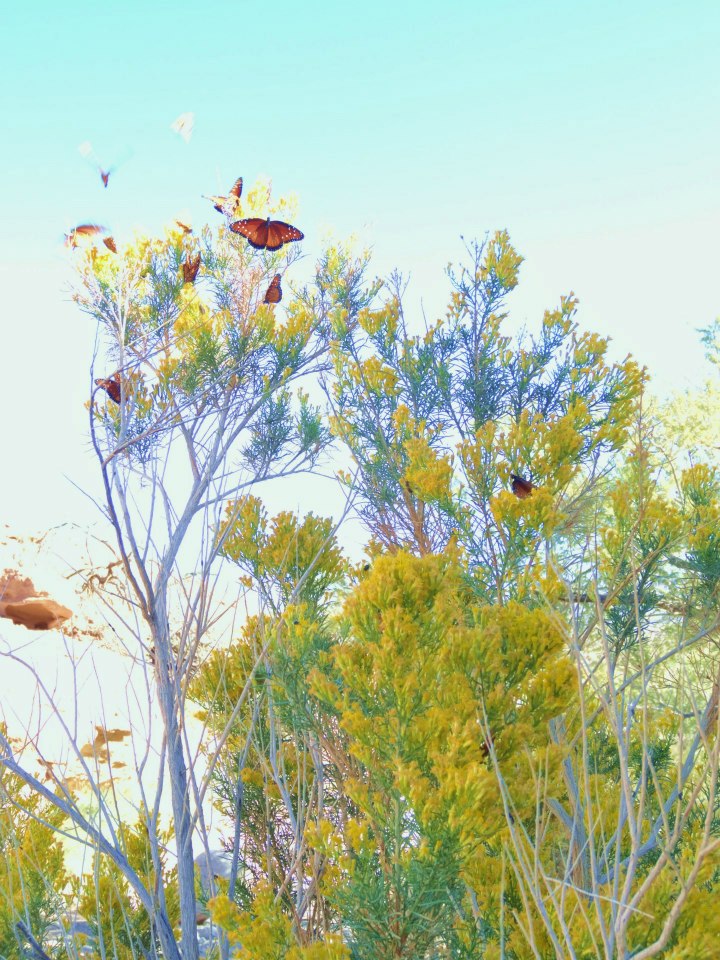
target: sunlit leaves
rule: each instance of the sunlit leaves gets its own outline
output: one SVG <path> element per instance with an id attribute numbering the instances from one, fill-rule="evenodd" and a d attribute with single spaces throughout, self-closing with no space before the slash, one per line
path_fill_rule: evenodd
<path id="1" fill-rule="evenodd" d="M 261 582 L 266 598 L 274 597 L 279 609 L 289 602 L 318 604 L 330 587 L 340 581 L 346 568 L 345 561 L 338 547 L 330 520 L 308 514 L 300 524 L 293 513 L 284 510 L 270 521 L 260 500 L 252 496 L 229 504 L 226 509 L 226 526 L 219 531 L 223 553 L 238 564 L 251 580 Z"/>
<path id="2" fill-rule="evenodd" d="M 361 513 L 372 535 L 392 550 L 402 546 L 424 553 L 457 541 L 473 560 L 480 590 L 512 592 L 525 567 L 521 559 L 550 537 L 571 537 L 578 511 L 564 508 L 602 460 L 624 445 L 643 377 L 631 360 L 619 365 L 606 364 L 607 339 L 579 331 L 575 317 L 577 302 L 572 296 L 562 298 L 558 309 L 545 313 L 538 336 L 522 335 L 515 347 L 502 332 L 505 297 L 516 284 L 521 260 L 502 231 L 483 244 L 468 248 L 474 264 L 451 276 L 453 290 L 447 316 L 419 337 L 407 333 L 399 297 L 389 297 L 385 308 L 360 317 L 366 340 L 353 351 L 337 349 L 333 354 L 335 370 L 333 431 L 348 447 L 359 466 Z M 531 480 L 536 494 L 521 504 L 503 492 L 513 471 Z"/>
<path id="3" fill-rule="evenodd" d="M 281 908 L 269 884 L 260 884 L 256 889 L 251 910 L 242 911 L 226 897 L 217 897 L 209 902 L 214 921 L 224 929 L 230 941 L 236 947 L 236 956 L 256 960 L 331 960 L 349 960 L 350 954 L 339 935 L 330 933 L 323 941 L 301 945 L 293 931 L 291 921 Z"/>
<path id="4" fill-rule="evenodd" d="M 0 765 L 0 955 L 9 957 L 20 956 L 18 934 L 14 924 L 20 919 L 37 933 L 38 939 L 43 943 L 45 926 L 60 915 L 65 907 L 61 892 L 70 878 L 65 868 L 64 851 L 55 831 L 62 823 L 63 817 L 37 794 L 30 792 L 19 778 Z M 0 732 L 5 733 L 4 725 L 0 724 Z"/>

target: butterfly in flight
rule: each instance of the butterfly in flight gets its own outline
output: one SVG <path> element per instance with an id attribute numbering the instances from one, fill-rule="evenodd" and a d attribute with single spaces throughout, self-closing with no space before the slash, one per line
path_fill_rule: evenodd
<path id="1" fill-rule="evenodd" d="M 233 216 L 237 210 L 242 192 L 243 184 L 243 177 L 238 178 L 230 189 L 228 196 L 205 196 L 213 203 L 215 211 L 228 216 Z"/>
<path id="2" fill-rule="evenodd" d="M 73 228 L 65 237 L 65 245 L 73 250 L 78 244 L 78 239 L 83 238 L 88 238 L 106 232 L 106 228 L 96 224 L 80 224 Z"/>
<path id="3" fill-rule="evenodd" d="M 275 304 L 280 302 L 282 298 L 281 279 L 281 275 L 277 274 L 276 273 L 265 294 L 263 302 L 269 304 Z"/>
<path id="4" fill-rule="evenodd" d="M 107 189 L 110 176 L 117 168 L 117 164 L 107 168 L 103 166 L 98 158 L 90 141 L 85 141 L 79 145 L 78 150 L 82 156 L 86 158 L 90 164 L 95 167 L 101 179 L 103 186 Z"/>
<path id="5" fill-rule="evenodd" d="M 201 260 L 201 254 L 197 253 L 195 257 L 187 256 L 182 264 L 183 276 L 183 281 L 185 284 L 194 282 L 197 276 Z"/>
<path id="6" fill-rule="evenodd" d="M 182 233 L 188 234 L 192 233 L 192 228 L 183 222 L 176 219 L 175 222 L 179 228 L 184 232 Z"/>
<path id="7" fill-rule="evenodd" d="M 232 231 L 244 237 L 254 249 L 266 249 L 272 251 L 280 249 L 284 244 L 304 239 L 304 234 L 297 228 L 283 221 L 272 220 L 269 216 L 266 220 L 262 218 L 250 218 L 237 221 L 229 225 Z"/>
<path id="8" fill-rule="evenodd" d="M 531 495 L 535 487 L 531 482 L 516 474 L 510 474 L 511 480 L 511 488 L 514 495 L 520 499 L 526 499 Z"/>
<path id="9" fill-rule="evenodd" d="M 191 112 L 187 112 L 180 115 L 172 122 L 170 126 L 172 130 L 182 137 L 186 144 L 189 143 L 194 127 L 195 115 Z"/>
<path id="10" fill-rule="evenodd" d="M 117 372 L 109 378 L 99 378 L 94 381 L 97 386 L 106 391 L 108 395 L 115 403 L 119 404 L 121 400 L 121 392 L 120 373 Z"/>
<path id="11" fill-rule="evenodd" d="M 113 236 L 108 236 L 103 239 L 103 243 L 112 253 L 117 253 L 117 248 Z"/>

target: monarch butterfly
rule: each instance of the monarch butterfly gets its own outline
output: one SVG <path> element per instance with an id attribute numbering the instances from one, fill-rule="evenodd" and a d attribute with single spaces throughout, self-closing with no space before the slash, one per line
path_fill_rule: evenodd
<path id="1" fill-rule="evenodd" d="M 65 245 L 72 249 L 77 246 L 78 238 L 93 236 L 100 233 L 106 232 L 106 228 L 95 224 L 80 224 L 72 229 L 65 237 Z"/>
<path id="2" fill-rule="evenodd" d="M 512 483 L 511 486 L 512 491 L 515 496 L 521 499 L 525 499 L 529 497 L 535 488 L 531 482 L 516 474 L 510 474 Z"/>
<path id="3" fill-rule="evenodd" d="M 106 391 L 108 395 L 115 403 L 119 404 L 121 400 L 120 372 L 117 372 L 109 378 L 99 378 L 94 381 L 96 385 Z"/>
<path id="4" fill-rule="evenodd" d="M 231 188 L 227 196 L 210 196 L 205 198 L 213 202 L 214 208 L 217 212 L 231 216 L 235 213 L 238 207 L 243 185 L 243 178 L 239 177 L 235 182 Z"/>
<path id="5" fill-rule="evenodd" d="M 104 187 L 107 188 L 109 180 L 110 174 L 113 172 L 112 169 L 106 171 L 101 168 L 100 167 L 99 171 L 102 182 Z"/>
<path id="6" fill-rule="evenodd" d="M 108 236 L 103 239 L 103 243 L 112 253 L 117 253 L 117 248 L 113 236 Z"/>
<path id="7" fill-rule="evenodd" d="M 186 224 L 181 221 L 176 219 L 175 222 L 180 229 L 186 234 L 192 233 L 192 228 Z"/>
<path id="8" fill-rule="evenodd" d="M 283 221 L 273 220 L 269 216 L 267 220 L 260 218 L 252 218 L 239 220 L 229 225 L 232 231 L 245 237 L 250 245 L 257 249 L 267 249 L 272 251 L 280 249 L 284 244 L 304 239 L 304 234 L 298 229 Z"/>
<path id="9" fill-rule="evenodd" d="M 280 302 L 282 298 L 281 279 L 281 275 L 275 275 L 264 296 L 264 303 L 271 304 L 275 304 Z"/>
<path id="10" fill-rule="evenodd" d="M 183 283 L 194 283 L 197 276 L 201 260 L 201 256 L 199 252 L 195 257 L 188 256 L 182 264 L 183 276 Z"/>

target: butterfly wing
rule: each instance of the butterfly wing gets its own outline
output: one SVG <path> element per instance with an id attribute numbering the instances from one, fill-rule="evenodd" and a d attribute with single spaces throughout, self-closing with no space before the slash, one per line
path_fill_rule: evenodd
<path id="1" fill-rule="evenodd" d="M 239 177 L 235 182 L 229 192 L 230 195 L 238 199 L 241 197 L 243 185 L 243 178 Z"/>
<path id="2" fill-rule="evenodd" d="M 247 218 L 235 222 L 230 225 L 230 230 L 244 237 L 253 248 L 257 249 L 263 249 L 267 246 L 268 234 L 268 221 L 262 218 Z"/>
<path id="3" fill-rule="evenodd" d="M 264 297 L 264 303 L 273 304 L 279 303 L 282 299 L 281 276 L 279 275 L 275 275 Z"/>
<path id="4" fill-rule="evenodd" d="M 94 224 L 82 224 L 75 227 L 73 231 L 76 234 L 80 236 L 91 236 L 104 231 L 104 227 Z"/>
<path id="5" fill-rule="evenodd" d="M 105 232 L 105 228 L 95 224 L 80 224 L 73 228 L 65 238 L 65 244 L 71 248 L 76 246 L 78 238 L 84 237 L 88 237 Z"/>
<path id="6" fill-rule="evenodd" d="M 511 487 L 513 494 L 520 499 L 524 499 L 530 496 L 535 486 L 531 482 L 516 474 L 511 474 Z"/>
<path id="7" fill-rule="evenodd" d="M 104 187 L 107 188 L 111 171 L 109 170 L 107 171 L 100 169 L 100 176 Z"/>
<path id="8" fill-rule="evenodd" d="M 96 385 L 105 390 L 108 395 L 115 403 L 119 404 L 121 400 L 120 373 L 116 373 L 110 378 L 99 378 L 94 381 Z"/>
<path id="9" fill-rule="evenodd" d="M 197 276 L 201 260 L 201 256 L 199 252 L 195 257 L 187 257 L 186 260 L 182 263 L 183 275 L 183 279 L 184 283 L 194 283 Z"/>
<path id="10" fill-rule="evenodd" d="M 186 112 L 177 117 L 175 121 L 170 125 L 172 130 L 180 135 L 186 143 L 189 143 L 194 127 L 195 115 L 191 112 Z"/>
<path id="11" fill-rule="evenodd" d="M 112 253 L 117 253 L 117 248 L 113 236 L 108 236 L 103 239 L 104 244 Z"/>
<path id="12" fill-rule="evenodd" d="M 285 222 L 277 220 L 268 221 L 268 235 L 266 245 L 267 249 L 273 251 L 279 249 L 285 244 L 303 239 L 304 235 L 300 230 Z"/>

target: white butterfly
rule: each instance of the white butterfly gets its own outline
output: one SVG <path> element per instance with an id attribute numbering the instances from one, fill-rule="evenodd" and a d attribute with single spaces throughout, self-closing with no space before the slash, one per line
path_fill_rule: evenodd
<path id="1" fill-rule="evenodd" d="M 191 111 L 178 116 L 174 122 L 170 125 L 172 130 L 180 135 L 186 143 L 189 143 L 194 127 L 195 115 Z"/>

